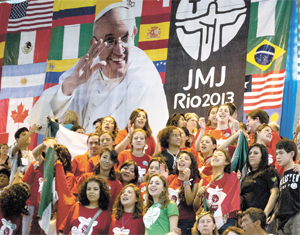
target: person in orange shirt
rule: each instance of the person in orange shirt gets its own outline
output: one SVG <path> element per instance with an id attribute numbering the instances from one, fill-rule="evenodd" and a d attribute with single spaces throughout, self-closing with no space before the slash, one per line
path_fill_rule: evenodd
<path id="1" fill-rule="evenodd" d="M 230 116 L 230 110 L 228 105 L 226 104 L 222 104 L 219 108 L 217 114 L 218 125 L 216 129 L 211 131 L 210 133 L 213 137 L 214 136 L 217 141 L 217 145 L 219 146 L 234 133 L 235 133 L 235 129 L 233 125 L 232 127 L 232 123 L 234 119 Z"/>
<path id="2" fill-rule="evenodd" d="M 95 132 L 90 134 L 87 140 L 88 151 L 84 154 L 75 156 L 75 157 L 72 161 L 72 172 L 76 178 L 76 179 L 80 178 L 81 175 L 87 172 L 88 167 L 90 158 L 95 157 L 100 154 L 100 140 L 99 133 L 98 133 Z"/>
<path id="3" fill-rule="evenodd" d="M 100 151 L 105 148 L 112 150 L 114 149 L 115 137 L 113 133 L 114 132 L 107 131 L 103 131 L 105 132 L 100 132 Z M 86 170 L 86 172 L 93 172 L 100 159 L 100 157 L 98 154 L 97 156 L 89 158 L 88 162 L 88 166 Z"/>

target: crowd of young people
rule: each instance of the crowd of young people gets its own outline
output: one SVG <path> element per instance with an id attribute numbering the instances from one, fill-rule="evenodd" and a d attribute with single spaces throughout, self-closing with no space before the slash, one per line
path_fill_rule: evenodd
<path id="1" fill-rule="evenodd" d="M 297 146 L 293 141 L 283 138 L 268 125 L 269 119 L 268 114 L 260 109 L 253 110 L 247 114 L 247 131 L 244 124 L 235 120 L 237 111 L 234 104 L 223 104 L 219 107 L 214 106 L 209 109 L 206 119 L 200 118 L 194 113 L 181 114 L 177 113 L 171 115 L 164 128 L 158 133 L 157 140 L 153 137 L 146 110 L 138 109 L 133 111 L 125 128 L 120 130 L 114 118 L 109 116 L 95 120 L 95 132 L 88 135 L 87 142 L 87 152 L 72 158 L 66 146 L 57 143 L 54 138 L 47 138 L 32 151 L 28 150 L 31 135 L 38 130 L 38 124 L 33 125 L 30 130 L 21 127 L 15 134 L 16 144 L 9 149 L 6 143 L 1 144 L 0 173 L 0 234 L 3 228 L 13 234 L 46 234 L 39 224 L 38 212 L 43 181 L 46 154 L 50 147 L 54 149 L 54 175 L 60 181 L 64 181 L 71 198 L 65 213 L 59 214 L 53 234 L 196 234 L 300 234 L 300 167 L 297 157 Z M 244 168 L 242 172 L 237 169 L 231 169 L 231 162 L 233 155 L 239 155 L 240 148 L 236 145 L 242 135 L 249 149 Z M 68 112 L 63 123 L 69 129 L 83 133 L 81 126 L 76 126 L 76 113 Z M 6 208 L 13 200 L 18 201 L 11 211 Z M 59 213 L 54 207 L 52 218 L 54 222 Z"/>

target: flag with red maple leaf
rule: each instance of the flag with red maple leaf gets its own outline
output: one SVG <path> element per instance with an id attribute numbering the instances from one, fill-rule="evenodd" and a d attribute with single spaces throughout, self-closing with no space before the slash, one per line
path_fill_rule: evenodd
<path id="1" fill-rule="evenodd" d="M 24 109 L 24 106 L 21 101 L 21 104 L 17 106 L 17 111 L 13 110 L 11 116 L 14 121 L 14 123 L 24 123 L 25 118 L 28 116 L 28 111 L 29 111 L 28 109 Z"/>

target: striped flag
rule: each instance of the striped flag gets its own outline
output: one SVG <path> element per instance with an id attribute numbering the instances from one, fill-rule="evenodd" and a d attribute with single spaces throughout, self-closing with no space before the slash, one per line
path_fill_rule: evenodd
<path id="1" fill-rule="evenodd" d="M 59 26 L 52 29 L 48 60 L 60 60 L 80 58 L 82 56 L 86 54 L 90 47 L 90 40 L 92 37 L 93 22 L 89 24 L 80 24 L 82 25 L 77 24 L 73 25 Z"/>
<path id="2" fill-rule="evenodd" d="M 30 0 L 32 1 L 27 1 L 15 4 L 10 4 L 12 6 L 8 24 L 7 32 L 12 33 L 24 31 L 30 31 L 43 28 L 52 27 L 53 5 L 54 0 Z"/>
<path id="3" fill-rule="evenodd" d="M 0 99 L 14 98 L 36 97 L 41 95 L 43 91 L 47 62 L 43 63 L 39 63 L 26 65 L 13 65 L 3 66 L 2 81 L 2 87 L 0 95 Z"/>
<path id="4" fill-rule="evenodd" d="M 0 3 L 0 90 L 1 88 L 1 79 L 3 60 L 4 52 L 6 35 L 7 31 L 7 26 L 11 8 L 10 4 L 6 3 L 2 3 L 1 5 Z"/>
<path id="5" fill-rule="evenodd" d="M 254 74 L 246 76 L 245 86 L 244 103 L 244 113 L 247 113 L 254 109 L 260 108 L 261 109 L 271 109 L 280 108 L 282 104 L 282 100 L 284 87 L 285 73 L 285 69 L 278 71 L 270 71 L 269 73 L 261 74 Z"/>
<path id="6" fill-rule="evenodd" d="M 170 0 L 165 0 L 163 1 L 144 1 L 143 4 L 142 13 L 140 22 L 139 37 L 138 47 L 142 49 L 148 56 L 152 60 L 162 79 L 163 85 L 165 81 L 166 67 L 168 46 L 170 26 L 171 2 Z"/>

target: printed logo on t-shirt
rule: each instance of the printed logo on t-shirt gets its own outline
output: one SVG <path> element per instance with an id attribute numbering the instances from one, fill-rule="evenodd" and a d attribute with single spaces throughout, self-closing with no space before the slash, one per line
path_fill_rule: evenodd
<path id="1" fill-rule="evenodd" d="M 230 133 L 225 133 L 225 135 L 224 133 L 225 137 L 229 137 L 230 135 Z"/>
<path id="2" fill-rule="evenodd" d="M 156 207 L 150 207 L 146 213 L 143 218 L 144 223 L 146 228 L 148 228 L 153 224 L 155 223 L 158 218 L 160 214 L 160 208 Z"/>
<path id="3" fill-rule="evenodd" d="M 43 178 L 41 177 L 38 179 L 39 185 L 38 193 L 40 193 L 42 191 L 43 185 Z"/>
<path id="4" fill-rule="evenodd" d="M 178 206 L 180 202 L 179 197 L 179 189 L 173 190 L 175 189 L 169 188 L 168 189 L 169 195 L 169 199 L 173 201 L 174 201 Z"/>
<path id="5" fill-rule="evenodd" d="M 143 177 L 146 173 L 146 169 L 145 168 L 141 168 L 139 165 L 138 168 L 139 178 Z"/>
<path id="6" fill-rule="evenodd" d="M 0 234 L 7 235 L 12 235 L 14 230 L 16 230 L 17 226 L 14 224 L 9 220 L 8 221 L 4 218 L 2 218 L 1 221 L 3 225 L 1 226 L 0 230 Z"/>
<path id="7" fill-rule="evenodd" d="M 223 201 L 225 198 L 227 194 L 223 192 L 223 189 L 218 187 L 214 188 L 209 188 L 207 189 L 208 197 L 207 202 L 210 208 L 210 209 L 214 211 L 221 210 L 221 208 L 220 206 Z"/>
<path id="8" fill-rule="evenodd" d="M 293 189 L 297 189 L 297 183 L 292 183 L 290 187 Z"/>
<path id="9" fill-rule="evenodd" d="M 144 186 L 141 188 L 141 192 L 145 192 L 146 188 L 146 186 Z"/>
<path id="10" fill-rule="evenodd" d="M 121 235 L 125 234 L 123 235 L 129 235 L 130 233 L 130 229 L 127 229 L 115 227 L 113 230 L 114 235 L 116 235 L 123 234 Z"/>
<path id="11" fill-rule="evenodd" d="M 274 177 L 270 179 L 274 182 L 276 181 L 276 176 L 274 176 Z"/>
<path id="12" fill-rule="evenodd" d="M 270 154 L 268 154 L 268 165 L 271 165 L 273 162 L 273 156 Z"/>
<path id="13" fill-rule="evenodd" d="M 142 163 L 144 166 L 148 166 L 148 162 L 147 161 L 143 161 Z"/>
<path id="14" fill-rule="evenodd" d="M 92 218 L 85 219 L 87 218 L 80 216 L 79 215 L 78 219 L 80 223 L 78 227 L 74 226 L 71 229 L 71 235 L 79 235 L 84 234 L 89 224 L 92 219 Z M 87 235 L 91 235 L 93 231 L 93 227 L 94 227 L 99 223 L 96 221 L 95 220 L 92 224 L 91 228 Z"/>

